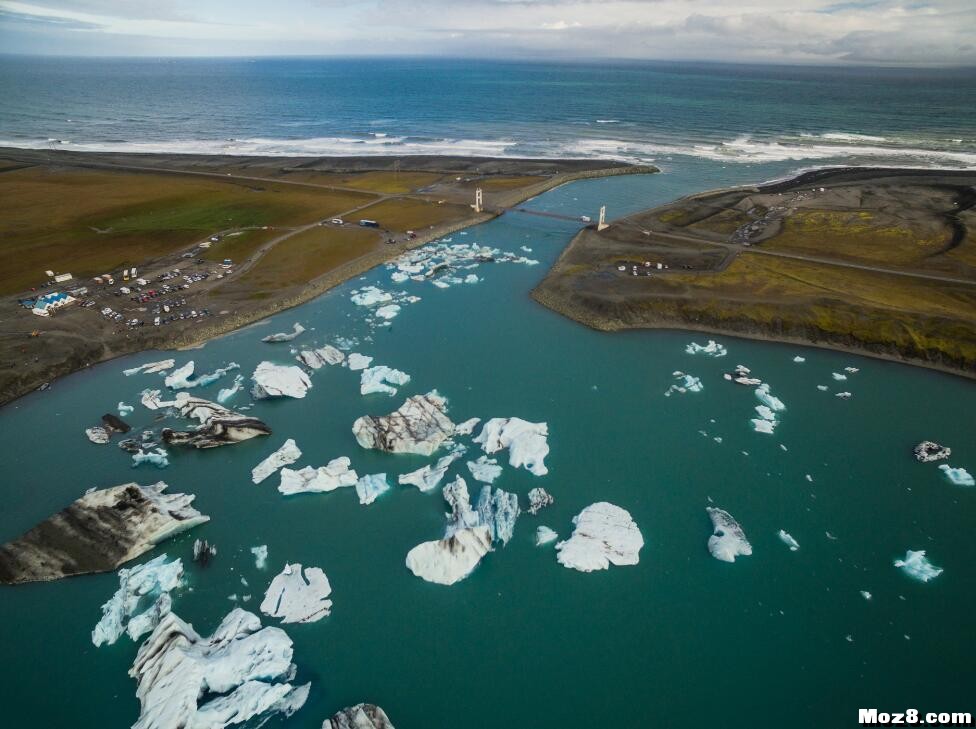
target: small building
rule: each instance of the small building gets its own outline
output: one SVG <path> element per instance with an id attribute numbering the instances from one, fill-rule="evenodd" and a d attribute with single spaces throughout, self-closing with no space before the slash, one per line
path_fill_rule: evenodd
<path id="1" fill-rule="evenodd" d="M 54 281 L 57 283 L 63 283 L 72 279 L 73 278 L 72 274 L 68 273 L 58 274 L 58 275 L 54 276 Z"/>
<path id="2" fill-rule="evenodd" d="M 76 301 L 75 297 L 63 292 L 52 292 L 38 297 L 32 309 L 33 313 L 40 316 L 49 316 L 52 312 L 69 305 Z"/>

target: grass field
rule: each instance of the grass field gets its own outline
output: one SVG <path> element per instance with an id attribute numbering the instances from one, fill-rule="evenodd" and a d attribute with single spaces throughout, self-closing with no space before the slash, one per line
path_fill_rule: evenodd
<path id="1" fill-rule="evenodd" d="M 143 265 L 149 260 L 174 252 L 220 230 L 237 227 L 304 224 L 370 202 L 366 193 L 321 190 L 272 183 L 249 183 L 138 173 L 28 168 L 0 174 L 0 247 L 6 264 L 0 271 L 0 294 L 16 293 L 44 281 L 44 269 L 73 273 L 77 279 L 131 265 Z"/>
<path id="2" fill-rule="evenodd" d="M 242 231 L 224 236 L 220 242 L 213 244 L 211 248 L 201 251 L 200 257 L 207 261 L 220 262 L 227 258 L 239 263 L 247 259 L 264 244 L 277 236 L 282 235 L 282 230 L 273 228 L 265 229 L 258 228 Z"/>
<path id="3" fill-rule="evenodd" d="M 404 232 L 408 230 L 420 230 L 469 217 L 473 214 L 471 208 L 465 205 L 431 202 L 415 199 L 389 199 L 356 212 L 356 219 L 375 219 L 382 227 L 395 232 Z"/>

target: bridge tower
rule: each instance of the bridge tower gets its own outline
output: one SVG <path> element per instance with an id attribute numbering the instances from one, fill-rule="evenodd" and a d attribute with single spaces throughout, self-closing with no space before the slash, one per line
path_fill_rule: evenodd
<path id="1" fill-rule="evenodd" d="M 599 219 L 597 227 L 597 231 L 602 231 L 610 226 L 606 223 L 606 206 L 601 206 L 599 214 Z"/>
<path id="2" fill-rule="evenodd" d="M 479 213 L 483 212 L 483 194 L 481 188 L 477 188 L 475 195 L 475 202 L 472 206 L 475 212 Z"/>

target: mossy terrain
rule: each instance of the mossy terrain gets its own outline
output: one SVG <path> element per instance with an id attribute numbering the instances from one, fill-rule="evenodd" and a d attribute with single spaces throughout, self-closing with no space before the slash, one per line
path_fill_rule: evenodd
<path id="1" fill-rule="evenodd" d="M 472 215 L 472 210 L 469 206 L 447 203 L 441 203 L 420 199 L 397 198 L 385 200 L 360 210 L 356 214 L 357 219 L 374 219 L 383 229 L 400 233 L 410 230 L 418 231 L 468 217 Z"/>

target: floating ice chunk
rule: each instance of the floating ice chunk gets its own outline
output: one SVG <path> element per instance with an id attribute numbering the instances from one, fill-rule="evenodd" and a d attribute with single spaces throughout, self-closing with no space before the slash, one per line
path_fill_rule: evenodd
<path id="1" fill-rule="evenodd" d="M 305 331 L 305 329 L 301 324 L 296 322 L 293 326 L 293 330 L 290 332 L 275 333 L 262 338 L 261 342 L 272 343 L 276 343 L 289 342 L 295 339 Z"/>
<path id="2" fill-rule="evenodd" d="M 265 569 L 268 556 L 268 549 L 267 545 L 258 545 L 260 546 L 251 547 L 250 552 L 255 556 L 255 567 L 261 570 Z"/>
<path id="3" fill-rule="evenodd" d="M 110 439 L 110 435 L 106 428 L 99 426 L 93 426 L 85 430 L 86 435 L 91 442 L 97 444 L 104 444 L 108 443 Z"/>
<path id="4" fill-rule="evenodd" d="M 147 389 L 141 393 L 141 404 L 148 409 L 153 410 L 177 406 L 177 400 L 169 401 L 165 401 L 161 399 L 161 394 L 160 390 L 151 390 Z"/>
<path id="5" fill-rule="evenodd" d="M 698 377 L 678 371 L 672 374 L 678 380 L 678 384 L 672 384 L 664 394 L 669 397 L 673 393 L 684 394 L 687 392 L 701 392 L 704 388 L 703 384 Z"/>
<path id="6" fill-rule="evenodd" d="M 391 280 L 395 283 L 403 283 L 410 279 L 407 274 L 400 271 L 396 271 L 391 274 Z"/>
<path id="7" fill-rule="evenodd" d="M 481 279 L 475 274 L 467 274 L 463 280 L 464 284 L 475 284 L 479 283 Z"/>
<path id="8" fill-rule="evenodd" d="M 325 573 L 319 567 L 307 567 L 303 569 L 300 563 L 286 564 L 282 572 L 273 579 L 259 608 L 262 613 L 271 617 L 280 618 L 282 623 L 306 623 L 315 622 L 331 613 L 332 601 L 328 598 L 332 591 L 331 586 Z"/>
<path id="9" fill-rule="evenodd" d="M 271 431 L 266 424 L 256 418 L 246 416 L 227 409 L 220 405 L 201 398 L 192 397 L 189 393 L 179 392 L 172 403 L 165 404 L 175 406 L 182 417 L 198 420 L 200 424 L 196 429 L 185 431 L 174 431 L 167 428 L 163 429 L 161 435 L 164 442 L 179 445 L 185 445 L 203 449 L 236 443 L 263 435 L 269 435 Z"/>
<path id="10" fill-rule="evenodd" d="M 252 480 L 254 484 L 259 484 L 275 472 L 284 466 L 289 465 L 297 461 L 302 455 L 301 450 L 298 448 L 294 439 L 287 439 L 283 445 L 273 453 L 252 469 Z"/>
<path id="11" fill-rule="evenodd" d="M 166 614 L 140 648 L 129 674 L 139 682 L 136 693 L 141 705 L 140 716 L 132 729 L 218 728 L 246 722 L 250 719 L 278 714 L 290 716 L 307 700 L 309 685 L 296 687 L 287 682 L 294 676 L 296 668 L 292 661 L 292 642 L 280 628 L 270 627 L 262 628 L 257 616 L 235 607 L 224 619 L 211 636 L 203 638 L 188 624 L 173 613 Z"/>
<path id="12" fill-rule="evenodd" d="M 353 303 L 360 306 L 372 306 L 379 303 L 385 303 L 393 300 L 393 295 L 374 286 L 367 286 L 355 291 L 350 298 Z"/>
<path id="13" fill-rule="evenodd" d="M 723 357 L 727 355 L 727 350 L 723 345 L 719 344 L 713 340 L 708 340 L 707 345 L 701 345 L 694 342 L 687 345 L 685 349 L 686 353 L 694 355 L 699 353 L 714 357 Z"/>
<path id="14" fill-rule="evenodd" d="M 914 551 L 908 550 L 904 559 L 897 559 L 893 561 L 894 566 L 900 568 L 908 575 L 914 579 L 924 582 L 928 582 L 941 574 L 944 569 L 936 567 L 927 559 L 925 550 Z"/>
<path id="15" fill-rule="evenodd" d="M 215 382 L 228 373 L 239 368 L 237 363 L 231 362 L 226 367 L 217 369 L 213 372 L 201 375 L 191 379 L 194 372 L 194 361 L 190 360 L 187 364 L 166 376 L 164 383 L 167 387 L 174 390 L 181 389 L 188 389 L 207 386 Z"/>
<path id="16" fill-rule="evenodd" d="M 224 404 L 228 401 L 243 388 L 244 378 L 242 375 L 237 375 L 231 387 L 220 389 L 216 398 L 218 403 Z"/>
<path id="17" fill-rule="evenodd" d="M 951 449 L 934 442 L 926 440 L 916 445 L 913 451 L 916 459 L 920 462 L 932 462 L 948 458 L 951 454 Z"/>
<path id="18" fill-rule="evenodd" d="M 188 386 L 188 382 L 194 371 L 195 367 L 194 361 L 192 359 L 183 366 L 175 370 L 167 376 L 164 381 L 165 386 L 171 389 L 178 389 Z"/>
<path id="19" fill-rule="evenodd" d="M 390 304 L 378 308 L 375 312 L 376 316 L 385 320 L 390 320 L 396 317 L 401 312 L 401 307 L 396 304 Z"/>
<path id="20" fill-rule="evenodd" d="M 358 443 L 365 448 L 372 448 L 395 453 L 412 453 L 429 456 L 454 433 L 454 425 L 446 415 L 447 400 L 433 391 L 423 395 L 409 397 L 400 408 L 387 416 L 362 416 L 354 422 L 352 429 Z"/>
<path id="21" fill-rule="evenodd" d="M 139 451 L 132 454 L 132 467 L 135 468 L 145 463 L 153 465 L 159 468 L 165 468 L 169 466 L 168 454 L 166 450 L 162 448 L 157 448 L 153 451 Z"/>
<path id="22" fill-rule="evenodd" d="M 302 350 L 298 355 L 297 359 L 307 366 L 314 370 L 318 370 L 325 365 L 335 365 L 340 364 L 345 360 L 345 356 L 341 351 L 330 345 L 314 350 Z"/>
<path id="23" fill-rule="evenodd" d="M 504 546 L 511 539 L 516 521 L 519 514 L 518 498 L 516 494 L 497 489 L 493 493 L 490 485 L 485 485 L 481 491 L 477 505 L 477 510 L 480 523 L 489 528 L 491 536 L 493 542 L 501 542 Z"/>
<path id="24" fill-rule="evenodd" d="M 778 533 L 779 538 L 783 543 L 789 547 L 790 551 L 797 551 L 800 547 L 797 541 L 788 533 L 784 530 L 780 529 Z"/>
<path id="25" fill-rule="evenodd" d="M 474 429 L 480 421 L 480 418 L 472 418 L 457 425 L 455 428 L 454 434 L 460 436 L 468 435 L 472 434 Z"/>
<path id="26" fill-rule="evenodd" d="M 841 392 L 835 393 L 835 397 L 842 399 L 849 399 L 852 397 L 852 393 L 845 391 Z"/>
<path id="27" fill-rule="evenodd" d="M 813 477 L 809 474 L 805 474 L 805 479 L 809 482 L 813 482 Z"/>
<path id="28" fill-rule="evenodd" d="M 404 372 L 385 366 L 376 366 L 363 370 L 361 374 L 361 394 L 383 393 L 392 396 L 397 393 L 397 388 L 392 385 L 401 386 L 410 382 L 410 376 Z"/>
<path id="29" fill-rule="evenodd" d="M 766 420 L 771 422 L 776 420 L 776 416 L 772 410 L 768 406 L 764 405 L 760 405 L 755 408 L 761 419 Z"/>
<path id="30" fill-rule="evenodd" d="M 976 479 L 964 468 L 954 468 L 946 464 L 941 464 L 938 467 L 953 484 L 960 486 L 972 486 L 976 485 Z"/>
<path id="31" fill-rule="evenodd" d="M 474 479 L 491 485 L 502 473 L 502 467 L 497 465 L 497 459 L 489 459 L 483 455 L 475 461 L 468 461 L 467 465 Z"/>
<path id="32" fill-rule="evenodd" d="M 471 507 L 469 494 L 465 480 L 461 476 L 457 476 L 455 480 L 444 487 L 442 492 L 452 511 L 447 515 L 448 521 L 445 536 L 449 537 L 456 531 L 482 525 L 480 517 L 476 510 Z"/>
<path id="33" fill-rule="evenodd" d="M 846 372 L 851 373 L 855 373 L 859 372 L 859 368 L 848 366 L 844 368 Z"/>
<path id="34" fill-rule="evenodd" d="M 529 510 L 531 514 L 535 515 L 543 508 L 554 503 L 554 498 L 544 489 L 540 487 L 535 487 L 528 492 Z"/>
<path id="35" fill-rule="evenodd" d="M 871 600 L 873 596 L 872 595 L 869 591 L 863 590 L 861 592 L 860 590 L 860 595 L 866 600 L 870 601 Z"/>
<path id="36" fill-rule="evenodd" d="M 468 576 L 491 548 L 491 538 L 489 528 L 482 525 L 458 530 L 442 540 L 424 542 L 411 549 L 406 556 L 406 566 L 415 575 L 429 582 L 445 585 L 452 585 Z"/>
<path id="37" fill-rule="evenodd" d="M 299 366 L 283 366 L 264 361 L 259 364 L 252 375 L 253 382 L 252 395 L 257 399 L 280 397 L 304 398 L 308 389 L 313 386 L 308 376 Z"/>
<path id="38" fill-rule="evenodd" d="M 445 289 L 450 287 L 450 284 L 443 280 L 439 279 L 432 281 L 433 285 L 439 288 Z"/>
<path id="39" fill-rule="evenodd" d="M 820 391 L 826 391 L 829 389 L 828 386 L 822 385 L 817 385 L 817 389 Z"/>
<path id="40" fill-rule="evenodd" d="M 340 457 L 330 461 L 327 465 L 316 469 L 310 466 L 297 470 L 282 468 L 280 472 L 281 480 L 278 488 L 279 492 L 285 495 L 292 495 L 300 493 L 316 493 L 329 492 L 341 487 L 355 486 L 358 480 L 357 471 L 350 469 L 350 459 L 346 457 Z"/>
<path id="41" fill-rule="evenodd" d="M 611 565 L 636 565 L 639 560 L 639 552 L 645 543 L 641 533 L 631 516 L 626 510 L 607 502 L 597 502 L 587 507 L 572 520 L 575 526 L 570 539 L 557 543 L 558 561 L 566 567 L 585 572 L 607 569 Z"/>
<path id="42" fill-rule="evenodd" d="M 750 421 L 752 424 L 755 431 L 756 432 L 768 434 L 773 434 L 775 427 L 777 424 L 775 420 L 757 419 L 751 419 Z"/>
<path id="43" fill-rule="evenodd" d="M 778 398 L 772 395 L 768 383 L 764 383 L 756 387 L 755 391 L 757 399 L 771 410 L 775 412 L 785 411 L 786 405 Z"/>
<path id="44" fill-rule="evenodd" d="M 413 485 L 423 492 L 430 491 L 437 487 L 445 475 L 450 465 L 458 458 L 460 454 L 452 453 L 441 458 L 434 464 L 429 464 L 410 473 L 402 474 L 398 477 L 398 483 L 402 485 Z"/>
<path id="45" fill-rule="evenodd" d="M 127 404 L 122 401 L 120 401 L 117 406 L 117 409 L 121 417 L 124 417 L 134 412 L 134 407 Z"/>
<path id="46" fill-rule="evenodd" d="M 478 436 L 473 441 L 480 444 L 486 454 L 491 455 L 504 448 L 509 448 L 509 464 L 516 468 L 523 467 L 535 475 L 540 476 L 549 473 L 543 461 L 550 450 L 547 442 L 548 430 L 547 423 L 533 423 L 515 417 L 511 418 L 493 418 L 486 422 Z"/>
<path id="47" fill-rule="evenodd" d="M 835 381 L 844 381 L 848 379 L 846 375 L 841 373 L 834 372 L 833 371 L 832 376 Z"/>
<path id="48" fill-rule="evenodd" d="M 747 540 L 741 527 L 729 513 L 719 508 L 707 507 L 706 510 L 713 524 L 713 532 L 708 541 L 708 548 L 713 557 L 721 561 L 734 562 L 737 556 L 748 556 L 752 554 L 752 548 Z"/>
<path id="49" fill-rule="evenodd" d="M 806 361 L 804 357 L 798 355 L 793 358 L 793 362 L 798 363 L 803 363 Z"/>
<path id="50" fill-rule="evenodd" d="M 139 373 L 148 374 L 160 373 L 175 366 L 175 359 L 162 360 L 162 361 L 147 363 L 134 368 L 124 370 L 123 374 L 128 377 Z"/>
<path id="51" fill-rule="evenodd" d="M 169 592 L 182 584 L 183 572 L 182 561 L 178 558 L 167 562 L 167 556 L 163 554 L 143 564 L 119 570 L 119 588 L 108 602 L 102 606 L 102 616 L 92 632 L 92 642 L 96 647 L 105 644 L 114 644 L 127 630 L 132 640 L 136 640 L 142 635 L 152 630 L 171 607 Z"/>
<path id="52" fill-rule="evenodd" d="M 547 526 L 539 526 L 536 531 L 535 542 L 535 546 L 542 546 L 558 539 L 558 534 Z"/>
<path id="53" fill-rule="evenodd" d="M 383 709 L 373 704 L 361 703 L 351 707 L 344 708 L 323 723 L 322 729 L 394 729 L 393 724 Z"/>
<path id="54" fill-rule="evenodd" d="M 358 479 L 355 485 L 356 490 L 359 500 L 362 505 L 367 505 L 372 503 L 382 494 L 389 490 L 390 486 L 385 473 L 367 475 Z"/>
<path id="55" fill-rule="evenodd" d="M 353 353 L 348 356 L 347 360 L 348 368 L 352 371 L 362 370 L 370 366 L 373 358 L 357 353 Z"/>

